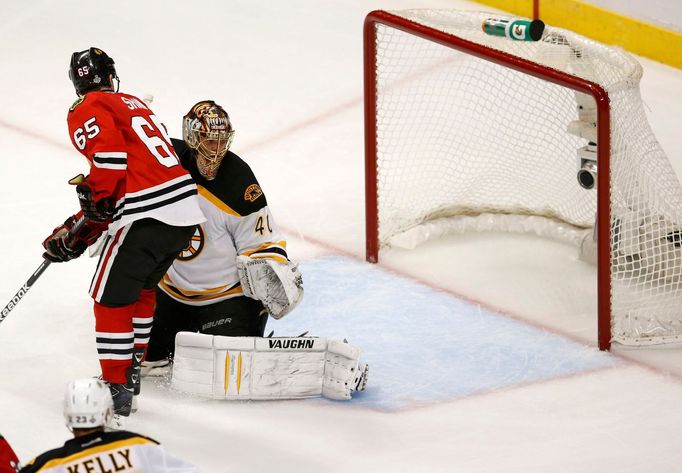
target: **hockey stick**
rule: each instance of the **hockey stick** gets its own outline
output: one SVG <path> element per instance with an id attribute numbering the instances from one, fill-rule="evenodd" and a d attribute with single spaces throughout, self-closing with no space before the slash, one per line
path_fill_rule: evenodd
<path id="1" fill-rule="evenodd" d="M 0 316 L 0 324 L 7 316 L 16 306 L 46 269 L 49 267 L 52 262 L 45 258 L 40 265 L 3 309 Z M 85 217 L 80 217 L 70 231 L 69 236 L 73 235 L 82 227 L 85 222 Z"/>

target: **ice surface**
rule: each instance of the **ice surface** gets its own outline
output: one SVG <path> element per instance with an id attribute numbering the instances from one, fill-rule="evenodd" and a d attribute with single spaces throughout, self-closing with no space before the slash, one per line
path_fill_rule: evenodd
<path id="1" fill-rule="evenodd" d="M 254 471 L 517 472 L 679 472 L 682 383 L 679 348 L 618 352 L 618 358 L 595 351 L 594 269 L 575 261 L 574 251 L 560 244 L 519 237 L 467 236 L 429 244 L 414 251 L 386 251 L 378 268 L 361 263 L 364 250 L 362 90 L 362 21 L 369 10 L 432 6 L 481 10 L 488 8 L 458 0 L 349 0 L 342 2 L 235 0 L 85 2 L 81 0 L 14 2 L 6 0 L 0 16 L 0 139 L 4 148 L 0 163 L 0 300 L 8 300 L 40 263 L 41 240 L 76 209 L 76 197 L 65 181 L 87 168 L 66 137 L 65 114 L 75 97 L 66 73 L 70 52 L 96 45 L 114 56 L 124 92 L 155 95 L 153 108 L 175 137 L 180 135 L 181 116 L 198 100 L 210 97 L 227 107 L 237 130 L 233 149 L 254 168 L 278 222 L 286 229 L 291 257 L 301 261 L 307 290 L 301 308 L 270 327 L 280 334 L 310 333 L 347 338 L 362 347 L 372 369 L 368 390 L 352 401 L 215 402 L 171 392 L 163 382 L 145 381 L 139 410 L 127 427 L 159 439 L 172 452 L 199 464 L 204 472 Z M 50 268 L 0 327 L 0 427 L 23 461 L 69 438 L 61 413 L 61 393 L 68 380 L 98 373 L 90 302 L 86 292 L 96 261 L 86 258 Z M 651 126 L 681 175 L 682 72 L 644 59 L 642 92 Z"/>
<path id="2" fill-rule="evenodd" d="M 449 400 L 506 387 L 618 365 L 622 361 L 598 350 L 500 315 L 488 309 L 416 282 L 347 258 L 323 257 L 302 265 L 306 294 L 295 316 L 271 322 L 266 331 L 274 330 L 276 336 L 295 336 L 306 331 L 348 341 L 364 349 L 362 360 L 370 365 L 371 383 L 366 391 L 358 394 L 352 404 L 383 410 L 404 409 L 431 401 Z"/>

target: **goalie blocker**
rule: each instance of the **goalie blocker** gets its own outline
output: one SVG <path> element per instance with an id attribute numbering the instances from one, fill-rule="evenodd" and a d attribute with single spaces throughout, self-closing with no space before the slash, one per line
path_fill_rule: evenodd
<path id="1" fill-rule="evenodd" d="M 273 338 L 216 336 L 181 331 L 176 337 L 175 354 L 171 385 L 175 389 L 216 399 L 237 400 L 266 400 L 307 398 L 323 396 L 334 400 L 349 400 L 354 391 L 364 391 L 368 375 L 368 366 L 359 364 L 360 349 L 344 342 L 320 337 Z"/>

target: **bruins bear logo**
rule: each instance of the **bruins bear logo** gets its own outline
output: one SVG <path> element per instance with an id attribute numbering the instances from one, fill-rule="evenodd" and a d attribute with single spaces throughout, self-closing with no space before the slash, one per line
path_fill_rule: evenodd
<path id="1" fill-rule="evenodd" d="M 205 236 L 202 228 L 199 224 L 193 235 L 187 245 L 180 253 L 177 257 L 177 261 L 188 261 L 193 259 L 199 256 L 203 249 L 205 245 Z"/>
<path id="2" fill-rule="evenodd" d="M 253 202 L 259 198 L 263 193 L 261 189 L 258 184 L 252 184 L 247 187 L 247 188 L 244 195 L 245 200 L 250 201 L 248 202 Z"/>

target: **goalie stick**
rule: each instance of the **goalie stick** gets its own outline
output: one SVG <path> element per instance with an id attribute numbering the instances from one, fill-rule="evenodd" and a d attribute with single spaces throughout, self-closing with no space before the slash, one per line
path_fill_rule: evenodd
<path id="1" fill-rule="evenodd" d="M 51 261 L 45 258 L 40 265 L 17 292 L 3 309 L 0 315 L 0 324 L 7 316 L 18 304 L 32 286 L 43 273 L 50 265 Z M 74 235 L 82 226 L 85 222 L 85 217 L 80 217 L 69 233 L 69 236 Z"/>

